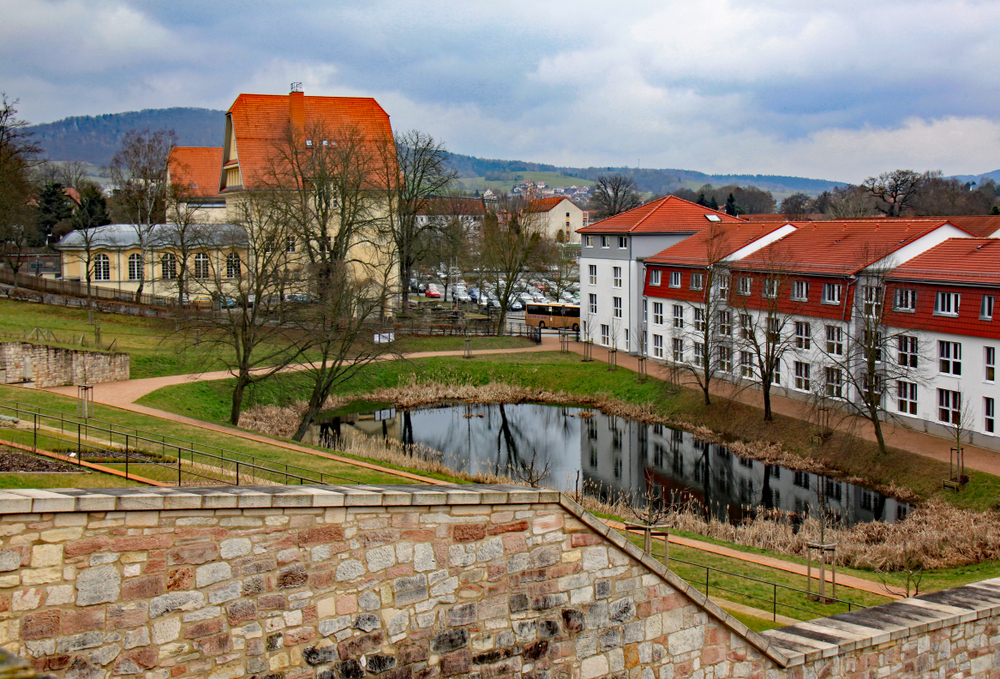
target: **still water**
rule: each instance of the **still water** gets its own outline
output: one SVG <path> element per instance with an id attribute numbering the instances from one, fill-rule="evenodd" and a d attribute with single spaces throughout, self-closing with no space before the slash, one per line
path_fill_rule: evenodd
<path id="1" fill-rule="evenodd" d="M 499 472 L 516 478 L 525 467 L 546 474 L 543 485 L 569 491 L 579 488 L 608 500 L 626 494 L 695 502 L 719 519 L 737 523 L 761 508 L 777 508 L 801 517 L 817 511 L 825 501 L 827 512 L 849 524 L 877 520 L 892 522 L 905 516 L 911 505 L 836 479 L 737 457 L 725 445 L 703 443 L 686 432 L 663 425 L 651 425 L 578 408 L 529 404 L 510 405 L 463 405 L 405 411 L 391 409 L 318 423 L 310 434 L 313 442 L 331 446 L 337 436 L 386 436 L 435 450 L 448 467 L 470 473 Z"/>

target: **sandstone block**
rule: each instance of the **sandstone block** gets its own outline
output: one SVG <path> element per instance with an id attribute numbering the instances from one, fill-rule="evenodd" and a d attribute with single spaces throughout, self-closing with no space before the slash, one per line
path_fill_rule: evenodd
<path id="1" fill-rule="evenodd" d="M 77 591 L 76 605 L 81 606 L 86 606 L 117 601 L 120 595 L 121 576 L 116 568 L 110 565 L 84 569 L 77 575 L 76 583 Z"/>

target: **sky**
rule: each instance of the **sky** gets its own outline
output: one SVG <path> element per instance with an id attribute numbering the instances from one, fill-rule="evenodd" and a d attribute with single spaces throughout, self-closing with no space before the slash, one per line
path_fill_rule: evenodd
<path id="1" fill-rule="evenodd" d="M 35 124 L 72 116 L 180 106 L 226 109 L 240 92 L 285 94 L 291 82 L 302 82 L 306 95 L 374 97 L 389 114 L 394 129 L 427 131 L 456 153 L 575 166 L 678 168 L 717 174 L 781 174 L 854 182 L 891 169 L 940 170 L 946 174 L 982 174 L 1000 167 L 1000 1 L 916 0 L 657 0 L 430 1 L 244 0 L 0 0 L 0 90 L 18 101 L 18 116 Z"/>

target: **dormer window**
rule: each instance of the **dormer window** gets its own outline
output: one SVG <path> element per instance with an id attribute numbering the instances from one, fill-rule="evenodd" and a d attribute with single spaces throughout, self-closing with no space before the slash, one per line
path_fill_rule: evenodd
<path id="1" fill-rule="evenodd" d="M 311 139 L 306 139 L 305 142 L 305 146 L 310 148 L 313 147 L 313 140 Z"/>
<path id="2" fill-rule="evenodd" d="M 329 144 L 328 140 L 324 139 L 322 141 L 322 146 L 325 147 L 329 146 Z"/>

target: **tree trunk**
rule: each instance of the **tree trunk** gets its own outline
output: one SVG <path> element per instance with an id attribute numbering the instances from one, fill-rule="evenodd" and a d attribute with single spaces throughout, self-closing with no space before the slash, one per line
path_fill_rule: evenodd
<path id="1" fill-rule="evenodd" d="M 237 377 L 232 396 L 232 401 L 230 419 L 232 425 L 238 425 L 242 402 L 246 386 L 249 382 L 249 376 L 246 374 L 241 374 Z"/>
<path id="2" fill-rule="evenodd" d="M 878 411 L 876 410 L 870 414 L 869 418 L 873 425 L 880 454 L 884 456 L 887 452 L 887 449 L 881 425 L 881 421 L 878 416 Z"/>
<path id="3" fill-rule="evenodd" d="M 322 406 L 326 399 L 326 393 L 318 381 L 312 392 L 306 411 L 303 414 L 298 428 L 292 438 L 295 441 L 301 442 L 318 415 Z"/>
<path id="4" fill-rule="evenodd" d="M 771 386 L 770 382 L 762 382 L 762 390 L 764 406 L 764 421 L 773 421 L 773 415 L 771 405 L 771 393 L 770 395 Z"/>

